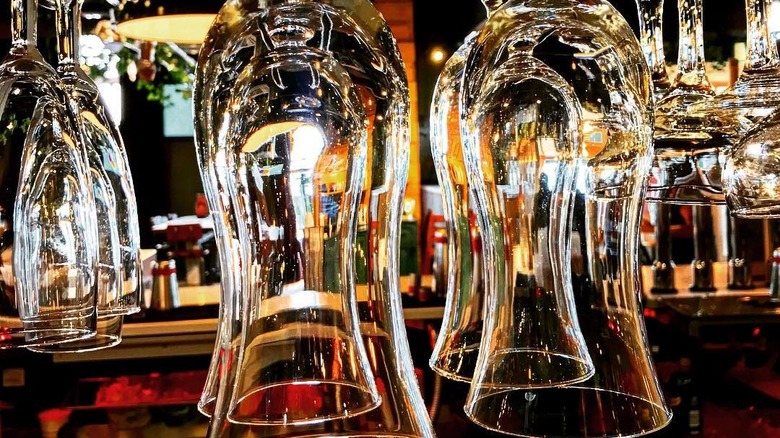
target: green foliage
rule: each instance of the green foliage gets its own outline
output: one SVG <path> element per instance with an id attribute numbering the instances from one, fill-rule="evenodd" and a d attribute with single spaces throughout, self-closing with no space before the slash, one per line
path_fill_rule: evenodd
<path id="1" fill-rule="evenodd" d="M 176 88 L 187 99 L 191 98 L 192 91 L 193 73 L 189 64 L 167 44 L 158 44 L 155 49 L 155 63 L 157 71 L 154 81 L 147 81 L 140 78 L 136 80 L 137 89 L 146 92 L 148 101 L 157 101 L 164 104 L 168 104 L 164 91 L 164 86 L 173 84 L 182 86 Z M 126 45 L 118 52 L 119 60 L 117 67 L 120 74 L 126 74 L 129 67 L 137 58 L 137 53 L 130 46 Z"/>
<path id="2" fill-rule="evenodd" d="M 0 132 L 0 144 L 4 144 L 8 142 L 13 134 L 18 131 L 25 135 L 30 125 L 30 118 L 25 118 L 21 120 L 16 120 L 16 114 L 12 112 L 8 112 L 7 116 L 0 123 L 3 129 Z"/>

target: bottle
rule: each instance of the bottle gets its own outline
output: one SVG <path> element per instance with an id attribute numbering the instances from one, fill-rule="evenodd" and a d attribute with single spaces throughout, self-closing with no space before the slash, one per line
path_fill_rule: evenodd
<path id="1" fill-rule="evenodd" d="M 674 413 L 674 421 L 669 431 L 678 435 L 675 436 L 680 436 L 697 435 L 701 433 L 701 417 L 699 397 L 691 369 L 691 360 L 687 357 L 681 357 L 678 364 L 678 368 L 670 377 L 667 389 L 667 396 L 670 406 Z"/>
<path id="2" fill-rule="evenodd" d="M 401 279 L 401 290 L 407 290 L 410 288 L 417 289 L 416 281 L 419 277 L 420 271 L 419 239 L 420 240 L 418 224 L 414 214 L 415 201 L 412 198 L 404 201 L 403 211 L 400 236 L 400 263 L 399 268 Z"/>
<path id="3" fill-rule="evenodd" d="M 694 259 L 691 263 L 692 275 L 692 282 L 688 290 L 695 292 L 713 292 L 717 290 L 714 280 L 714 263 L 717 257 L 716 254 L 714 238 L 714 221 L 712 211 L 712 207 L 698 205 L 693 207 Z"/>

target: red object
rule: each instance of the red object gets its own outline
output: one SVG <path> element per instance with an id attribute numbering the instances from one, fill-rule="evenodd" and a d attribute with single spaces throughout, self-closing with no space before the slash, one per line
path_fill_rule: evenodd
<path id="1" fill-rule="evenodd" d="M 415 372 L 415 376 L 418 383 L 419 387 L 424 387 L 424 372 L 422 369 L 415 367 L 414 372 Z"/>
<path id="2" fill-rule="evenodd" d="M 210 212 L 208 204 L 205 195 L 200 192 L 196 197 L 195 209 L 195 213 L 198 218 L 205 218 L 209 216 Z"/>
<path id="3" fill-rule="evenodd" d="M 176 268 L 174 267 L 169 267 L 171 266 L 164 268 L 156 267 L 152 269 L 152 275 L 155 276 L 167 276 L 172 275 L 176 273 Z"/>
<path id="4" fill-rule="evenodd" d="M 125 376 L 113 379 L 106 379 L 101 385 L 96 395 L 95 406 L 104 407 L 118 407 L 135 406 L 141 404 L 157 405 L 162 404 L 191 403 L 197 401 L 202 391 L 206 378 L 207 372 L 203 371 L 180 372 L 163 375 L 159 373 L 152 373 L 148 375 Z"/>
<path id="5" fill-rule="evenodd" d="M 255 392 L 243 399 L 238 408 L 239 415 L 254 415 L 278 417 L 294 412 L 306 414 L 301 416 L 316 416 L 323 407 L 323 398 L 322 391 L 327 391 L 325 385 L 303 385 L 285 384 L 287 385 L 276 386 Z"/>
<path id="6" fill-rule="evenodd" d="M 71 414 L 71 410 L 67 409 L 55 409 L 57 408 L 43 411 L 38 414 L 38 417 L 41 422 L 66 422 L 69 418 Z"/>
<path id="7" fill-rule="evenodd" d="M 202 227 L 198 224 L 190 224 L 186 225 L 169 225 L 166 230 L 166 239 L 168 243 L 189 242 L 197 241 L 204 235 Z"/>
<path id="8" fill-rule="evenodd" d="M 445 237 L 444 242 L 446 242 L 446 232 L 444 216 L 435 214 L 430 210 L 425 214 L 423 225 L 424 232 L 422 237 L 423 241 L 421 245 L 423 249 L 421 252 L 422 261 L 421 262 L 421 275 L 432 275 L 433 257 L 436 231 L 443 231 Z"/>

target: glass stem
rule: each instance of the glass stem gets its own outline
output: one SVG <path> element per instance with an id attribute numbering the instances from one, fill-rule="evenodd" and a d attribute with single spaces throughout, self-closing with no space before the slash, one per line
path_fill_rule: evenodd
<path id="1" fill-rule="evenodd" d="M 662 29 L 663 0 L 637 0 L 638 8 L 640 39 L 644 54 L 651 71 L 653 82 L 658 83 L 668 84 L 669 80 L 665 64 Z"/>
<path id="2" fill-rule="evenodd" d="M 486 9 L 487 16 L 489 17 L 493 15 L 503 4 L 507 2 L 507 0 L 481 0 Z"/>
<path id="3" fill-rule="evenodd" d="M 703 37 L 703 13 L 702 0 L 678 0 L 679 22 L 679 39 L 677 85 L 702 89 L 713 90 L 706 76 Z"/>
<path id="4" fill-rule="evenodd" d="M 37 16 L 38 0 L 11 0 L 12 20 L 12 42 L 14 46 L 35 46 L 37 38 Z"/>
<path id="5" fill-rule="evenodd" d="M 80 19 L 81 5 L 79 0 L 57 0 L 58 5 L 55 12 L 56 20 L 56 28 L 58 44 L 59 69 L 62 74 L 74 73 L 77 66 L 78 58 L 79 54 L 78 49 L 78 39 L 80 32 Z"/>
<path id="6" fill-rule="evenodd" d="M 749 70 L 769 68 L 775 68 L 780 64 L 776 43 L 771 39 L 768 26 L 769 15 L 769 2 L 766 0 L 746 0 L 747 36 L 747 57 L 744 69 Z"/>

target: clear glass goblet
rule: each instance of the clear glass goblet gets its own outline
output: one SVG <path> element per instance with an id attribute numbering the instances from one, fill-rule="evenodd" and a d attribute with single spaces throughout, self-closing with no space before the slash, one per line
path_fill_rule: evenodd
<path id="1" fill-rule="evenodd" d="M 62 84 L 36 48 L 37 0 L 15 0 L 11 2 L 13 47 L 0 66 L 0 121 L 4 129 L 0 139 L 3 160 L 0 175 L 0 238 L 2 285 L 0 296 L 0 348 L 42 346 L 89 338 L 96 333 L 96 301 L 97 237 L 96 214 L 88 167 L 85 162 L 79 136 L 66 109 L 68 102 Z"/>

